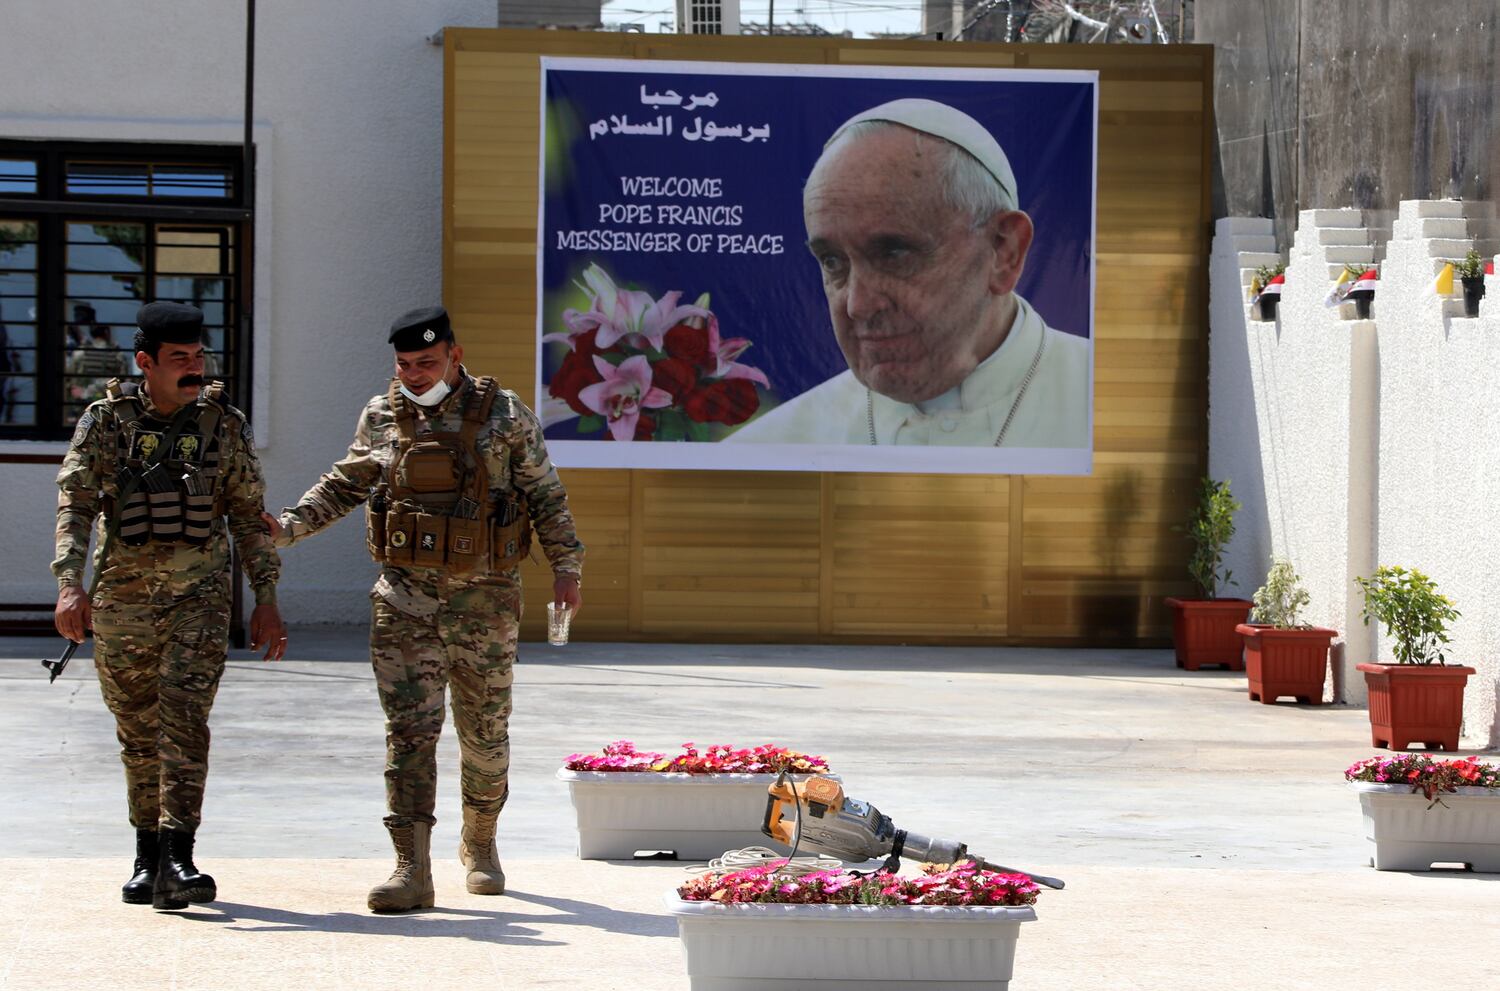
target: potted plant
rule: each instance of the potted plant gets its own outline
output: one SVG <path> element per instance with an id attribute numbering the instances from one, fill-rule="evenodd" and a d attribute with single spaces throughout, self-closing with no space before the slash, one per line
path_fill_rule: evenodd
<path id="1" fill-rule="evenodd" d="M 700 749 L 688 742 L 677 755 L 637 750 L 630 741 L 616 741 L 594 754 L 571 754 L 556 776 L 568 784 L 579 833 L 578 855 L 582 859 L 632 859 L 638 851 L 671 852 L 679 859 L 709 860 L 728 850 L 771 843 L 760 830 L 769 786 L 783 768 L 801 779 L 814 774 L 827 774 L 826 760 L 770 744 L 742 750 L 721 743 Z"/>
<path id="2" fill-rule="evenodd" d="M 1485 294 L 1485 262 L 1478 251 L 1471 249 L 1462 260 L 1453 263 L 1455 274 L 1460 277 L 1463 287 L 1464 309 L 1465 317 L 1478 317 L 1479 303 Z"/>
<path id="3" fill-rule="evenodd" d="M 1217 597 L 1220 590 L 1235 584 L 1229 571 L 1223 567 L 1223 553 L 1234 532 L 1233 516 L 1241 506 L 1231 495 L 1229 483 L 1205 477 L 1203 481 L 1198 506 L 1186 532 L 1194 548 L 1188 570 L 1202 595 L 1195 599 L 1169 597 L 1164 601 L 1173 611 L 1173 638 L 1177 666 L 1195 671 L 1205 664 L 1225 665 L 1230 670 L 1243 670 L 1242 642 L 1236 630 L 1247 618 L 1252 603 L 1245 599 Z"/>
<path id="4" fill-rule="evenodd" d="M 1356 668 L 1365 673 L 1369 696 L 1369 713 L 1373 745 L 1400 751 L 1419 741 L 1434 749 L 1457 750 L 1461 726 L 1464 688 L 1474 668 L 1447 665 L 1443 648 L 1449 641 L 1447 625 L 1461 616 L 1450 599 L 1439 593 L 1434 582 L 1420 571 L 1382 565 L 1371 577 L 1354 579 L 1364 593 L 1363 620 L 1367 626 L 1372 619 L 1385 626 L 1393 641 L 1395 663 L 1359 663 Z"/>
<path id="5" fill-rule="evenodd" d="M 1243 637 L 1245 666 L 1249 684 L 1249 698 L 1271 705 L 1281 696 L 1291 696 L 1302 704 L 1321 704 L 1328 665 L 1329 648 L 1336 631 L 1300 622 L 1300 612 L 1311 600 L 1289 560 L 1274 557 L 1265 583 L 1251 596 L 1254 607 L 1251 622 L 1238 625 L 1237 632 Z"/>
<path id="6" fill-rule="evenodd" d="M 1264 321 L 1275 321 L 1280 297 L 1285 283 L 1285 264 L 1279 262 L 1273 265 L 1258 267 L 1252 280 L 1251 291 L 1258 309 L 1259 318 Z"/>
<path id="7" fill-rule="evenodd" d="M 1359 760 L 1344 773 L 1359 794 L 1367 838 L 1375 845 L 1371 865 L 1380 870 L 1427 871 L 1435 864 L 1459 864 L 1478 872 L 1500 872 L 1500 768 L 1473 757 L 1441 761 L 1421 754 Z"/>
<path id="8" fill-rule="evenodd" d="M 741 871 L 710 874 L 688 882 L 666 896 L 667 911 L 676 917 L 692 988 L 805 987 L 904 987 L 1004 990 L 1009 988 L 1020 924 L 1034 920 L 1038 886 L 1025 876 L 981 870 L 971 863 L 924 867 L 923 876 L 909 877 L 881 872 L 860 875 L 842 869 L 789 876 L 775 862 Z"/>

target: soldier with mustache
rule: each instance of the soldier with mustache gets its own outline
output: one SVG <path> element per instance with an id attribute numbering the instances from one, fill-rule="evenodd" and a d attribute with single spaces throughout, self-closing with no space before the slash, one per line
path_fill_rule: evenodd
<path id="1" fill-rule="evenodd" d="M 60 634 L 80 644 L 91 629 L 95 637 L 95 665 L 104 699 L 115 718 L 126 778 L 129 819 L 137 834 L 133 874 L 122 890 L 123 901 L 173 910 L 217 898 L 215 880 L 195 867 L 193 852 L 203 796 L 209 744 L 208 717 L 226 661 L 230 600 L 230 541 L 235 542 L 257 602 L 250 621 L 251 642 L 270 660 L 283 657 L 288 637 L 275 602 L 280 560 L 261 518 L 265 486 L 246 415 L 224 401 L 219 383 L 204 384 L 203 313 L 195 307 L 158 301 L 139 308 L 135 342 L 142 383 L 109 382 L 106 397 L 90 404 L 80 418 L 57 479 L 60 490 L 54 570 L 60 589 L 54 620 Z M 89 598 L 83 584 L 92 533 L 97 535 L 94 596 Z"/>

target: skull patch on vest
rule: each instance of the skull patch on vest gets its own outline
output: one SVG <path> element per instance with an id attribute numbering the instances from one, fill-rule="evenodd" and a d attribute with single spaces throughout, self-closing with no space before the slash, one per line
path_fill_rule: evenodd
<path id="1" fill-rule="evenodd" d="M 202 462 L 203 444 L 201 435 L 183 432 L 174 440 L 172 451 L 166 453 L 165 459 L 197 464 Z M 164 431 L 137 430 L 132 438 L 130 456 L 132 460 L 146 461 L 154 456 L 164 439 Z"/>

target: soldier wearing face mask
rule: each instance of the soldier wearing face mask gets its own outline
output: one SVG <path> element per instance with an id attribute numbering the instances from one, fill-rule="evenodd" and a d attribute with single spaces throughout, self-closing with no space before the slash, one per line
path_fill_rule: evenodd
<path id="1" fill-rule="evenodd" d="M 517 566 L 527 554 L 533 529 L 553 569 L 553 601 L 577 611 L 583 553 L 562 485 L 548 458 L 539 421 L 515 393 L 467 373 L 446 312 L 436 307 L 408 311 L 390 327 L 397 376 L 363 408 L 349 452 L 278 519 L 266 517 L 279 546 L 287 546 L 325 528 L 363 503 L 367 510 L 367 546 L 381 568 L 372 597 L 371 656 L 387 726 L 387 825 L 396 851 L 396 868 L 390 879 L 371 890 L 367 904 L 373 911 L 402 911 L 434 904 L 429 841 L 435 818 L 436 747 L 442 724 L 445 687 L 449 688 L 460 745 L 463 829 L 460 853 L 471 894 L 502 894 L 505 884 L 494 841 L 496 821 L 508 794 L 510 696 L 522 592 Z"/>

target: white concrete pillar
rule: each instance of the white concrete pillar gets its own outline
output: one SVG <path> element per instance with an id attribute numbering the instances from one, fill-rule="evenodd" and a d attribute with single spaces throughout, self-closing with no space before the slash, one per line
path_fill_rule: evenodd
<path id="1" fill-rule="evenodd" d="M 1500 724 L 1496 712 L 1496 684 L 1500 669 L 1500 554 L 1494 543 L 1500 533 L 1500 321 L 1499 284 L 1490 276 L 1478 318 L 1463 318 L 1460 284 L 1447 300 L 1437 296 L 1434 280 L 1446 261 L 1461 259 L 1474 244 L 1474 233 L 1492 222 L 1494 206 L 1453 201 L 1403 201 L 1392 232 L 1377 298 L 1380 391 L 1378 517 L 1379 563 L 1415 567 L 1430 575 L 1463 615 L 1454 625 L 1447 660 L 1477 668 L 1466 689 L 1463 740 L 1468 745 L 1500 745 Z"/>
<path id="2" fill-rule="evenodd" d="M 1346 320 L 1344 308 L 1326 309 L 1322 300 L 1345 263 L 1369 262 L 1374 253 L 1359 211 L 1307 211 L 1294 239 L 1277 321 L 1260 321 L 1245 288 L 1255 267 L 1277 258 L 1245 249 L 1249 220 L 1219 221 L 1211 261 L 1210 473 L 1228 480 L 1243 506 L 1229 558 L 1242 594 L 1249 595 L 1263 582 L 1272 555 L 1290 558 L 1313 599 L 1304 619 L 1336 630 L 1327 699 L 1364 702 L 1364 686 L 1352 666 L 1371 657 L 1371 633 L 1361 625 L 1352 578 L 1372 560 L 1375 397 L 1374 322 Z"/>

